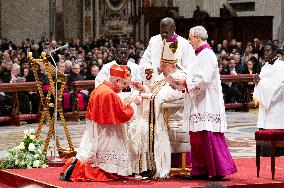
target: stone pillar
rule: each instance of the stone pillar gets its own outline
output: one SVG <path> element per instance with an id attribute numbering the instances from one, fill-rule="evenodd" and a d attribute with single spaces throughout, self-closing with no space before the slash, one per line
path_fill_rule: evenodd
<path id="1" fill-rule="evenodd" d="M 94 23 L 94 34 L 95 38 L 99 38 L 100 28 L 100 4 L 99 0 L 93 0 L 95 1 L 94 10 L 94 15 L 95 13 L 94 18 L 95 16 Z"/>
<path id="2" fill-rule="evenodd" d="M 50 6 L 49 13 L 49 26 L 50 30 L 49 32 L 49 36 L 51 40 L 55 40 L 55 31 L 56 15 L 56 0 L 49 0 L 49 8 Z"/>
<path id="3" fill-rule="evenodd" d="M 83 1 L 79 0 L 63 0 L 63 4 L 64 30 L 65 40 L 68 41 L 73 38 L 77 37 L 81 39 L 83 38 L 83 13 L 83 8 L 82 10 L 83 5 Z"/>
<path id="4" fill-rule="evenodd" d="M 279 36 L 280 45 L 283 45 L 284 48 L 284 1 L 281 1 L 281 19 L 282 17 L 281 21 L 279 29 L 280 27 Z"/>
<path id="5" fill-rule="evenodd" d="M 83 0 L 83 42 L 88 38 L 92 37 L 93 35 L 93 0 Z"/>
<path id="6" fill-rule="evenodd" d="M 0 39 L 2 37 L 1 34 L 1 20 L 2 16 L 1 11 L 1 0 L 0 2 Z"/>
<path id="7" fill-rule="evenodd" d="M 56 40 L 60 40 L 64 41 L 65 40 L 64 31 L 64 25 L 63 8 L 63 1 L 61 0 L 56 0 L 56 13 L 55 30 L 55 38 Z"/>

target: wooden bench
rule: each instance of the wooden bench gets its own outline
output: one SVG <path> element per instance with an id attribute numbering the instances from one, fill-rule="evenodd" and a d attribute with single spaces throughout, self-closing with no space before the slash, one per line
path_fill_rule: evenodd
<path id="1" fill-rule="evenodd" d="M 225 83 L 232 82 L 253 82 L 255 74 L 238 74 L 236 75 L 222 75 L 220 76 L 221 82 Z M 255 103 L 250 103 L 250 101 L 246 100 L 244 100 L 243 103 L 225 103 L 225 108 L 228 109 L 240 109 L 244 111 L 248 111 L 248 109 L 252 108 L 256 108 L 259 107 L 254 104 Z M 246 87 L 245 86 L 244 98 L 247 99 L 249 98 L 246 96 L 248 92 L 247 93 L 248 88 Z"/>
<path id="2" fill-rule="evenodd" d="M 95 80 L 83 80 L 81 81 L 74 81 L 71 85 L 73 92 L 74 96 L 73 101 L 72 111 L 71 113 L 69 112 L 64 113 L 64 116 L 68 117 L 66 118 L 70 117 L 74 120 L 76 121 L 80 120 L 80 117 L 84 117 L 85 115 L 85 111 L 79 111 L 78 104 L 78 99 L 77 95 L 78 91 L 82 88 L 86 89 L 91 88 L 95 88 Z"/>
<path id="3" fill-rule="evenodd" d="M 269 130 L 262 130 L 256 131 L 255 135 L 256 145 L 256 159 L 257 173 L 257 177 L 259 177 L 260 165 L 260 156 L 269 157 L 271 157 L 271 166 L 272 180 L 274 180 L 275 172 L 275 157 L 282 156 L 284 155 L 278 155 L 277 153 L 277 149 L 284 148 L 284 129 L 271 129 Z M 268 151 L 265 152 L 265 147 Z"/>
<path id="4" fill-rule="evenodd" d="M 0 117 L 0 122 L 10 122 L 15 125 L 19 126 L 20 125 L 20 121 L 30 120 L 34 120 L 38 118 L 39 117 L 39 113 L 37 114 L 20 114 L 19 109 L 19 103 L 18 92 L 29 91 L 34 91 L 38 89 L 36 83 L 37 82 L 23 82 L 21 83 L 0 83 L 0 92 L 7 92 L 12 93 L 13 99 L 12 113 L 11 116 L 4 116 Z"/>

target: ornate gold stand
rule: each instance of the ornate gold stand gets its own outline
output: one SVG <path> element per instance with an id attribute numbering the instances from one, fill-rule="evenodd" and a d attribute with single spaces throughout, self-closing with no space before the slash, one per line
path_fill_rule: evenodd
<path id="1" fill-rule="evenodd" d="M 37 140 L 40 136 L 41 130 L 46 119 L 49 126 L 48 134 L 45 140 L 44 151 L 46 153 L 52 136 L 55 136 L 55 132 L 54 128 L 55 124 L 55 113 L 58 112 L 62 123 L 69 146 L 69 150 L 61 148 L 57 136 L 56 139 L 56 145 L 60 157 L 68 157 L 75 156 L 76 152 L 72 143 L 70 135 L 66 121 L 64 117 L 62 105 L 61 100 L 62 102 L 62 95 L 64 90 L 64 86 L 66 83 L 66 75 L 61 72 L 51 65 L 48 61 L 46 57 L 46 53 L 43 51 L 41 55 L 42 59 L 34 59 L 31 52 L 29 52 L 29 62 L 31 63 L 33 71 L 37 85 L 41 100 L 41 110 L 40 119 L 36 133 Z M 38 71 L 40 67 L 47 75 L 50 85 L 50 87 L 46 96 L 44 96 L 42 85 L 39 79 Z M 51 101 L 52 95 L 55 99 L 55 82 L 60 83 L 60 88 L 57 94 L 57 107 L 57 111 L 54 111 L 54 105 Z M 54 81 L 54 77 L 53 73 L 58 70 L 58 79 Z M 51 118 L 50 110 L 53 111 L 52 117 Z"/>

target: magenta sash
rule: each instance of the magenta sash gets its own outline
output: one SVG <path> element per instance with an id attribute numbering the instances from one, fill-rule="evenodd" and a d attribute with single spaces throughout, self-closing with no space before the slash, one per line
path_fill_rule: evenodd
<path id="1" fill-rule="evenodd" d="M 70 94 L 67 92 L 65 92 L 62 94 L 63 98 L 63 108 L 66 109 L 70 109 L 71 108 L 70 99 Z"/>
<path id="2" fill-rule="evenodd" d="M 79 110 L 82 111 L 84 110 L 84 98 L 83 94 L 79 93 L 77 93 L 78 103 Z"/>

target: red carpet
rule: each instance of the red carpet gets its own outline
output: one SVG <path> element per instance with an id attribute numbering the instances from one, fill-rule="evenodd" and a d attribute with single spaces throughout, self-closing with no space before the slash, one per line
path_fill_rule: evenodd
<path id="1" fill-rule="evenodd" d="M 149 187 L 153 188 L 158 187 L 168 187 L 172 188 L 183 187 L 203 187 L 209 184 L 219 184 L 230 187 L 242 187 L 257 188 L 284 187 L 284 157 L 278 157 L 276 160 L 276 169 L 275 180 L 271 180 L 270 162 L 270 158 L 261 158 L 260 178 L 256 178 L 256 171 L 255 158 L 239 158 L 234 160 L 238 169 L 237 173 L 227 177 L 225 180 L 216 182 L 192 180 L 183 180 L 176 177 L 169 180 L 137 180 L 133 178 L 129 178 L 127 181 L 107 182 L 102 183 L 100 182 L 63 182 L 59 180 L 59 174 L 60 168 L 56 167 L 52 167 L 45 169 L 24 169 L 26 170 L 15 169 L 3 171 L 0 171 L 0 187 L 17 187 L 33 183 L 47 187 L 64 187 L 77 188 L 84 187 L 84 188 L 95 187 Z"/>

